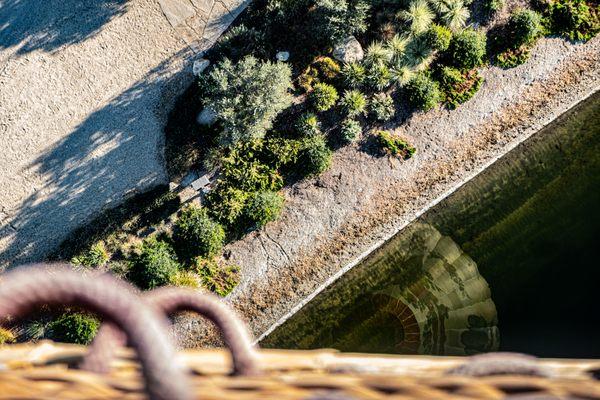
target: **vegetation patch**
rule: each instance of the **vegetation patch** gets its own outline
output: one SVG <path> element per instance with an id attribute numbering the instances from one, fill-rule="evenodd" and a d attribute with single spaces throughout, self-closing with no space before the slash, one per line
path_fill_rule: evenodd
<path id="1" fill-rule="evenodd" d="M 442 92 L 443 101 L 449 109 L 454 109 L 467 101 L 474 96 L 483 82 L 483 78 L 478 74 L 477 70 L 472 70 L 463 72 L 451 67 L 443 67 L 440 73 L 440 85 Z"/>
<path id="2" fill-rule="evenodd" d="M 74 343 L 84 345 L 88 345 L 94 338 L 99 328 L 100 322 L 97 318 L 88 314 L 80 313 L 72 313 L 68 312 L 63 314 L 49 324 L 48 328 L 49 332 L 48 335 L 52 340 L 59 342 Z"/>
<path id="3" fill-rule="evenodd" d="M 416 153 L 416 149 L 412 146 L 404 139 L 393 134 L 387 131 L 378 131 L 377 136 L 378 142 L 381 148 L 388 154 L 404 159 L 409 159 Z"/>

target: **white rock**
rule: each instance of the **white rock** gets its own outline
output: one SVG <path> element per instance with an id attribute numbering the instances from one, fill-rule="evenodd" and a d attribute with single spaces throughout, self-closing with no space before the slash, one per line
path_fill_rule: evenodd
<path id="1" fill-rule="evenodd" d="M 202 59 L 195 60 L 193 64 L 193 73 L 194 75 L 198 76 L 210 65 L 210 61 L 206 59 L 200 58 Z"/>
<path id="2" fill-rule="evenodd" d="M 203 125 L 207 125 L 205 126 L 212 125 L 216 120 L 217 116 L 215 111 L 210 107 L 206 107 L 198 114 L 197 119 L 198 124 Z"/>
<path id="3" fill-rule="evenodd" d="M 339 61 L 347 63 L 361 61 L 364 57 L 364 52 L 362 46 L 354 36 L 349 36 L 334 48 L 333 57 Z"/>
<path id="4" fill-rule="evenodd" d="M 276 54 L 276 59 L 283 62 L 288 61 L 290 56 L 290 53 L 286 51 L 281 51 Z"/>

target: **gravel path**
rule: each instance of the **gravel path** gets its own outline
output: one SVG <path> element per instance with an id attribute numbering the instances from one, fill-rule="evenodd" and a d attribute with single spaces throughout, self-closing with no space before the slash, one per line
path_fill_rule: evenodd
<path id="1" fill-rule="evenodd" d="M 162 130 L 171 102 L 190 82 L 192 61 L 199 51 L 209 47 L 247 4 L 240 0 L 46 0 L 0 0 L 0 210 L 0 268 L 41 258 L 76 228 L 107 207 L 113 206 L 134 193 L 167 181 L 162 158 L 163 135 Z"/>
<path id="2" fill-rule="evenodd" d="M 371 154 L 365 145 L 349 146 L 337 152 L 331 169 L 318 178 L 301 182 L 285 190 L 287 203 L 280 220 L 228 247 L 232 260 L 240 265 L 243 275 L 241 283 L 227 300 L 240 311 L 257 336 L 263 335 L 349 268 L 361 257 L 367 254 L 425 210 L 455 189 L 487 165 L 504 154 L 579 101 L 600 88 L 600 36 L 586 44 L 572 44 L 560 39 L 542 39 L 532 53 L 532 58 L 524 65 L 508 70 L 493 67 L 482 70 L 486 82 L 472 100 L 453 111 L 440 109 L 427 113 L 416 113 L 402 125 L 390 124 L 389 129 L 394 129 L 415 144 L 418 150 L 416 157 L 406 162 Z M 178 320 L 177 334 L 184 346 L 194 346 L 205 341 L 206 328 L 198 318 L 184 317 Z"/>

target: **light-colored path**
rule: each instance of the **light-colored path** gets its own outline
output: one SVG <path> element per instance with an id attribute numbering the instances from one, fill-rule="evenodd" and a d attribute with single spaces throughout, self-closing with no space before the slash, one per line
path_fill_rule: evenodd
<path id="1" fill-rule="evenodd" d="M 75 228 L 86 222 L 98 212 L 123 200 L 127 195 L 167 181 L 162 160 L 162 129 L 171 101 L 191 80 L 191 64 L 198 52 L 208 47 L 233 20 L 246 4 L 240 0 L 45 0 L 0 0 L 0 268 L 41 258 Z"/>

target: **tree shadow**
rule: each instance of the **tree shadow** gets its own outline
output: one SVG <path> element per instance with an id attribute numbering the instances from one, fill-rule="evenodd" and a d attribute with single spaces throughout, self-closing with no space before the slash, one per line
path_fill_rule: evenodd
<path id="1" fill-rule="evenodd" d="M 0 49 L 18 47 L 17 54 L 24 54 L 36 50 L 52 51 L 62 46 L 80 42 L 95 34 L 108 22 L 113 18 L 122 14 L 127 10 L 127 0 L 92 0 L 88 1 L 74 0 L 2 0 L 0 4 Z"/>
<path id="2" fill-rule="evenodd" d="M 107 105 L 88 116 L 76 129 L 33 162 L 26 168 L 44 177 L 44 185 L 22 202 L 16 214 L 11 217 L 11 223 L 0 227 L 0 242 L 9 243 L 0 256 L 0 266 L 11 266 L 41 258 L 64 240 L 72 230 L 91 220 L 102 211 L 158 184 L 167 182 L 162 159 L 163 135 L 162 130 L 175 97 L 185 89 L 193 77 L 188 73 L 172 73 L 171 63 L 190 50 L 184 49 L 148 72 L 144 78 L 110 101 Z"/>

